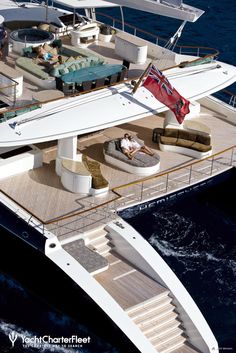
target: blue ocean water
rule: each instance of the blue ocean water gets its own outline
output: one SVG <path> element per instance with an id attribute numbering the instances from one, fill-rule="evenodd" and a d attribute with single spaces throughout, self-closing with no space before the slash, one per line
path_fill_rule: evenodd
<path id="1" fill-rule="evenodd" d="M 235 294 L 235 252 L 236 220 L 234 202 L 236 194 L 230 191 L 236 189 L 227 181 L 215 189 L 195 198 L 180 200 L 167 206 L 159 206 L 142 211 L 137 210 L 124 213 L 125 218 L 142 233 L 171 266 L 194 298 L 205 316 L 216 336 L 222 348 L 235 347 L 235 313 L 233 309 Z M 94 346 L 79 348 L 59 348 L 52 347 L 45 349 L 28 348 L 23 350 L 19 345 L 13 350 L 10 345 L 8 335 L 13 329 L 19 334 L 31 336 L 51 331 L 56 335 L 68 335 L 78 333 L 82 335 L 88 334 L 88 329 L 77 320 L 56 309 L 21 283 L 15 275 L 0 268 L 0 352 L 61 352 L 70 353 L 74 352 L 93 353 L 130 353 L 120 350 L 100 337 L 94 337 Z M 178 44 L 200 45 L 217 48 L 220 52 L 220 60 L 236 65 L 236 5 L 235 0 L 216 1 L 212 0 L 188 0 L 187 3 L 207 11 L 196 23 L 188 23 Z M 175 32 L 180 25 L 179 21 L 124 8 L 125 20 L 129 23 L 155 34 L 168 38 Z M 111 9 L 105 11 L 120 18 L 119 10 Z M 151 225 L 147 228 L 143 228 L 140 219 L 147 224 Z"/>

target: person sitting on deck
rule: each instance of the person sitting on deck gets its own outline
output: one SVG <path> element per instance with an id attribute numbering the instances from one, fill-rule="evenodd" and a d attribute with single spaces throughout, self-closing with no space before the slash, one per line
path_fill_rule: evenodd
<path id="1" fill-rule="evenodd" d="M 37 63 L 40 65 L 44 66 L 46 71 L 49 72 L 50 72 L 51 69 L 56 66 L 59 65 L 63 64 L 63 59 L 61 55 L 59 55 L 57 59 L 57 61 L 44 61 L 44 60 Z"/>
<path id="2" fill-rule="evenodd" d="M 134 154 L 139 151 L 147 154 L 153 156 L 154 154 L 148 147 L 144 145 L 140 145 L 130 134 L 126 133 L 125 132 L 124 137 L 121 141 L 121 147 L 122 151 L 129 159 L 133 159 L 134 158 Z"/>

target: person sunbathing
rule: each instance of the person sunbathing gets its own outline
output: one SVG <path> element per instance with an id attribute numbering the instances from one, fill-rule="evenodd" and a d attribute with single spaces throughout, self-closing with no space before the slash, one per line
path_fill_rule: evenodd
<path id="1" fill-rule="evenodd" d="M 137 152 L 139 151 L 147 154 L 151 156 L 155 155 L 154 154 L 152 150 L 145 145 L 141 145 L 131 136 L 133 135 L 129 135 L 128 138 L 130 142 L 130 145 L 132 150 L 131 155 L 133 155 Z"/>
<path id="2" fill-rule="evenodd" d="M 58 56 L 46 51 L 41 44 L 37 49 L 37 58 L 43 59 L 43 60 L 47 61 L 52 59 L 56 59 Z"/>
<path id="3" fill-rule="evenodd" d="M 121 140 L 121 147 L 122 151 L 129 159 L 133 159 L 133 158 L 132 154 L 131 154 L 133 150 L 132 149 L 131 143 L 129 139 L 129 134 L 127 133 L 125 133 L 123 138 Z"/>
<path id="4" fill-rule="evenodd" d="M 148 147 L 144 145 L 140 145 L 130 134 L 126 133 L 125 132 L 124 137 L 121 141 L 121 147 L 122 151 L 128 158 L 132 160 L 134 157 L 135 153 L 139 152 L 139 151 L 147 154 L 153 156 L 154 154 Z"/>

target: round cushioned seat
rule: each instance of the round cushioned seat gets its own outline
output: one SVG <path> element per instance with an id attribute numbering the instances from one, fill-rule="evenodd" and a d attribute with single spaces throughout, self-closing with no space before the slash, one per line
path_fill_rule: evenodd
<path id="1" fill-rule="evenodd" d="M 158 172 L 160 167 L 160 156 L 156 153 L 152 156 L 142 152 L 137 152 L 131 161 L 122 151 L 120 147 L 120 139 L 116 139 L 114 140 L 106 141 L 104 144 L 104 155 L 105 159 L 108 163 L 116 166 L 121 169 L 133 174 L 141 175 L 146 176 L 154 174 Z M 136 138 L 137 142 L 143 143 Z"/>

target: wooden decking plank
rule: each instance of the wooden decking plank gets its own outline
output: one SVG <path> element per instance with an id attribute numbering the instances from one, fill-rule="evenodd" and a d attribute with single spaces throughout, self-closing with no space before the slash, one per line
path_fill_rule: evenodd
<path id="1" fill-rule="evenodd" d="M 124 309 L 126 309 L 130 307 L 143 302 L 167 290 L 166 289 L 137 269 L 130 264 L 126 263 L 125 260 L 117 257 L 117 260 L 122 260 L 114 266 L 111 266 L 105 271 L 95 276 L 96 280 L 111 294 Z M 122 274 L 123 272 L 124 276 L 117 278 L 116 277 Z M 130 271 L 135 270 L 135 273 Z M 116 256 L 113 255 L 115 259 Z"/>
<path id="2" fill-rule="evenodd" d="M 64 189 L 59 178 L 55 172 L 55 161 L 36 169 L 0 180 L 0 189 L 5 192 L 17 202 L 39 218 L 44 221 L 86 210 L 94 206 L 117 197 L 111 191 L 105 196 L 96 197 L 92 196 L 84 197 L 84 195 L 74 194 Z M 108 165 L 104 160 L 102 148 L 104 141 L 114 137 L 121 136 L 128 131 L 145 141 L 146 144 L 160 155 L 161 161 L 161 172 L 167 171 L 193 161 L 191 157 L 175 153 L 165 152 L 159 151 L 157 144 L 152 142 L 152 128 L 163 125 L 163 117 L 154 115 L 125 124 L 107 129 L 91 138 L 88 139 L 78 140 L 78 147 L 81 152 L 94 159 L 100 162 L 103 175 L 109 182 L 110 188 L 135 181 L 140 179 L 141 177 L 122 171 L 113 166 Z M 75 217 L 59 223 L 61 227 L 56 229 L 55 225 L 48 226 L 48 230 L 56 230 L 56 235 L 62 239 L 70 237 L 77 234 L 86 227 L 91 228 L 95 227 L 99 224 L 104 224 L 111 220 L 111 214 L 108 213 L 108 208 L 112 209 L 116 206 L 112 204 L 107 207 L 88 213 L 80 217 Z M 212 132 L 213 148 L 213 152 L 218 152 L 235 144 L 236 127 L 216 117 L 207 110 L 207 114 L 200 117 L 203 122 L 210 127 Z M 140 196 L 140 185 L 130 188 L 121 189 L 124 204 L 131 204 L 138 201 Z M 148 185 L 157 185 L 161 182 L 165 183 L 165 179 L 161 178 L 148 182 L 144 191 L 143 196 L 154 195 L 159 196 L 161 191 L 147 190 Z M 193 174 L 194 180 L 198 181 L 198 174 L 203 177 L 206 171 L 198 170 L 198 165 L 193 166 Z M 179 173 L 171 175 L 169 185 L 172 189 L 179 185 L 179 183 L 172 183 L 172 178 L 179 177 Z M 204 162 L 203 166 L 208 167 L 211 162 Z M 224 131 L 224 136 L 227 135 L 227 139 L 223 139 L 221 131 Z M 95 142 L 97 148 L 92 148 Z M 42 147 L 48 149 L 45 143 Z M 126 194 L 131 197 L 126 199 Z M 203 107 L 203 112 L 206 111 Z"/>

